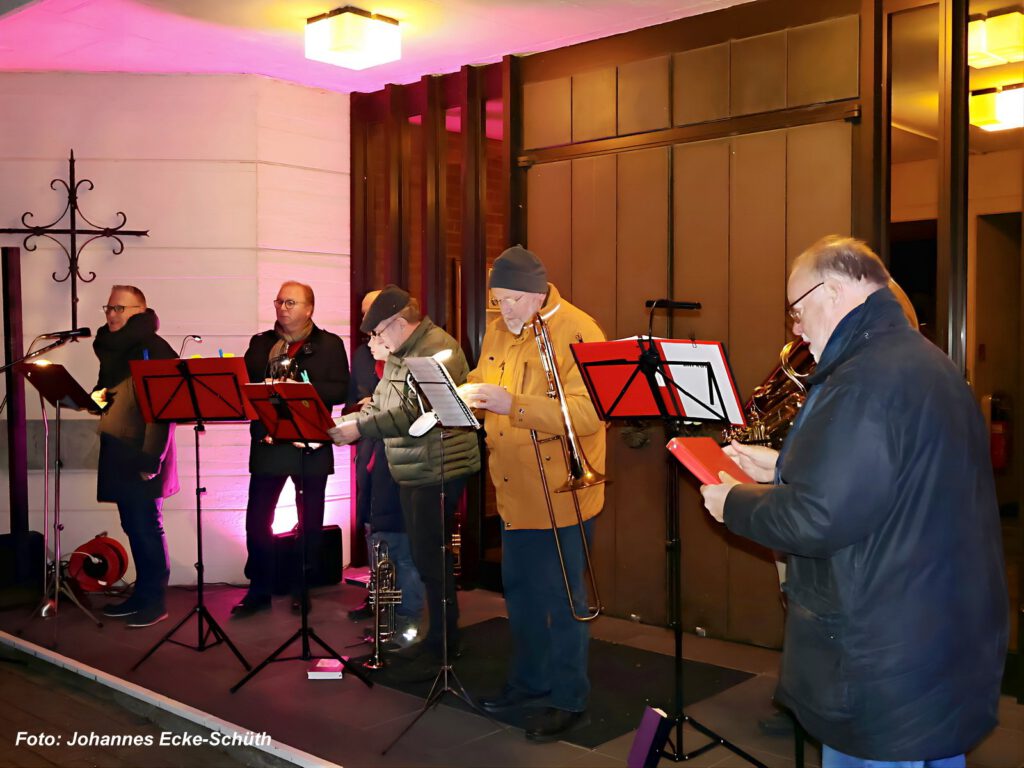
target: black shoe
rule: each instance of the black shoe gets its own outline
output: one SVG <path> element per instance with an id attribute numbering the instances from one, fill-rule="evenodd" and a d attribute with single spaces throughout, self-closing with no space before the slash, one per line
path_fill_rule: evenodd
<path id="1" fill-rule="evenodd" d="M 147 608 L 143 608 L 132 614 L 126 626 L 130 628 L 142 628 L 151 626 L 165 620 L 168 616 L 166 609 L 160 605 Z"/>
<path id="2" fill-rule="evenodd" d="M 575 727 L 586 723 L 585 712 L 578 712 L 559 709 L 547 706 L 540 714 L 525 734 L 527 740 L 542 743 L 559 740 L 560 737 Z"/>
<path id="3" fill-rule="evenodd" d="M 115 618 L 131 616 L 139 611 L 143 606 L 140 600 L 137 600 L 134 595 L 125 600 L 117 603 L 109 603 L 102 608 L 102 614 L 105 616 Z"/>
<path id="4" fill-rule="evenodd" d="M 758 728 L 763 734 L 773 736 L 792 736 L 794 732 L 794 721 L 792 716 L 785 710 L 779 709 L 774 714 L 758 720 Z"/>
<path id="5" fill-rule="evenodd" d="M 348 618 L 353 621 L 357 622 L 374 618 L 374 612 L 368 601 L 360 606 L 347 612 Z"/>
<path id="6" fill-rule="evenodd" d="M 253 615 L 258 612 L 271 609 L 271 601 L 269 597 L 256 597 L 249 595 L 245 595 L 231 610 L 231 616 L 234 618 L 246 618 Z"/>
<path id="7" fill-rule="evenodd" d="M 523 707 L 538 706 L 548 697 L 549 693 L 531 693 L 512 688 L 506 685 L 497 695 L 478 699 L 479 706 L 485 711 L 491 713 L 498 713 Z"/>

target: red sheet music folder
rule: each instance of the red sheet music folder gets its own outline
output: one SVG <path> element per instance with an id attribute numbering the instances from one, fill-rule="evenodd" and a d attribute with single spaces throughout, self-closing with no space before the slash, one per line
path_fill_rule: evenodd
<path id="1" fill-rule="evenodd" d="M 730 457 L 728 457 L 713 439 L 705 437 L 678 437 L 669 441 L 666 447 L 702 484 L 720 484 L 719 473 L 723 470 L 741 483 L 755 483 Z"/>
<path id="2" fill-rule="evenodd" d="M 276 441 L 316 442 L 331 443 L 331 438 L 325 431 L 335 426 L 329 412 L 311 383 L 286 381 L 276 381 L 272 383 L 251 383 L 244 386 L 245 395 L 271 436 Z"/>
<path id="3" fill-rule="evenodd" d="M 202 358 L 147 360 L 132 360 L 130 366 L 141 412 L 146 422 L 194 422 L 199 418 L 206 422 L 252 420 L 257 416 L 243 395 L 243 388 L 248 379 L 243 358 Z M 196 398 L 194 404 L 186 378 L 186 372 L 191 380 Z"/>

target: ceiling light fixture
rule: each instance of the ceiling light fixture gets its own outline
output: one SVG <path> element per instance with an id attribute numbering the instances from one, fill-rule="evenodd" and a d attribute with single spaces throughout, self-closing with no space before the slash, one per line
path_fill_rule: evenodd
<path id="1" fill-rule="evenodd" d="M 971 94 L 970 101 L 970 123 L 986 131 L 994 132 L 1024 127 L 1024 82 L 998 90 L 992 89 Z"/>
<path id="2" fill-rule="evenodd" d="M 305 31 L 305 58 L 355 70 L 360 70 L 401 59 L 401 36 L 398 20 L 351 6 L 346 6 L 307 19 Z"/>
<path id="3" fill-rule="evenodd" d="M 1017 9 L 1009 12 L 970 21 L 968 25 L 968 65 L 975 68 L 985 68 L 1010 63 L 1024 61 L 1024 14 Z"/>

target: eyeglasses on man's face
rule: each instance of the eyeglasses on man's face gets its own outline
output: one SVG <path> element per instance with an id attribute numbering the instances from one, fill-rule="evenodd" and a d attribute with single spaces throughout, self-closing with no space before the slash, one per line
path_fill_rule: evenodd
<path id="1" fill-rule="evenodd" d="M 397 321 L 398 317 L 397 315 L 379 328 L 370 331 L 369 336 L 372 338 L 380 338 L 385 331 L 395 322 Z"/>
<path id="2" fill-rule="evenodd" d="M 279 309 L 283 307 L 288 309 L 292 309 L 299 304 L 307 304 L 308 302 L 291 299 L 275 299 L 273 302 L 274 306 Z"/>
<path id="3" fill-rule="evenodd" d="M 819 287 L 825 284 L 823 281 L 816 284 L 788 305 L 787 311 L 788 316 L 795 322 L 800 322 L 802 317 L 803 309 L 796 306 L 798 304 Z"/>
<path id="4" fill-rule="evenodd" d="M 490 305 L 494 308 L 511 310 L 520 301 L 524 298 L 525 294 L 520 294 L 519 296 L 499 298 L 492 296 L 490 299 Z"/>
<path id="5" fill-rule="evenodd" d="M 101 310 L 105 313 L 123 314 L 126 308 L 140 308 L 142 305 L 102 305 Z"/>

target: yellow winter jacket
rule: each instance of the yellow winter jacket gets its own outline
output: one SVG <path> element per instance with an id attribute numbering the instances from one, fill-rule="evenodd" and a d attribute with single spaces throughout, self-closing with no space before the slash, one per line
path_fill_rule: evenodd
<path id="1" fill-rule="evenodd" d="M 468 374 L 468 382 L 497 384 L 507 389 L 513 396 L 510 414 L 506 415 L 484 412 L 490 474 L 495 485 L 498 510 L 507 529 L 543 529 L 551 526 L 530 431 L 536 430 L 539 439 L 565 433 L 559 403 L 547 395 L 548 385 L 532 329 L 528 325 L 517 337 L 508 330 L 499 314 L 487 323 L 478 366 Z M 586 457 L 597 472 L 605 473 L 605 426 L 596 413 L 570 349 L 570 343 L 602 341 L 606 338 L 597 323 L 588 315 L 561 298 L 556 288 L 549 283 L 548 296 L 540 313 L 545 319 L 572 421 Z M 569 476 L 559 441 L 541 442 L 541 451 L 558 527 L 577 524 L 571 494 L 554 492 Z M 604 501 L 604 486 L 600 485 L 577 492 L 583 517 L 588 520 L 600 512 Z"/>

